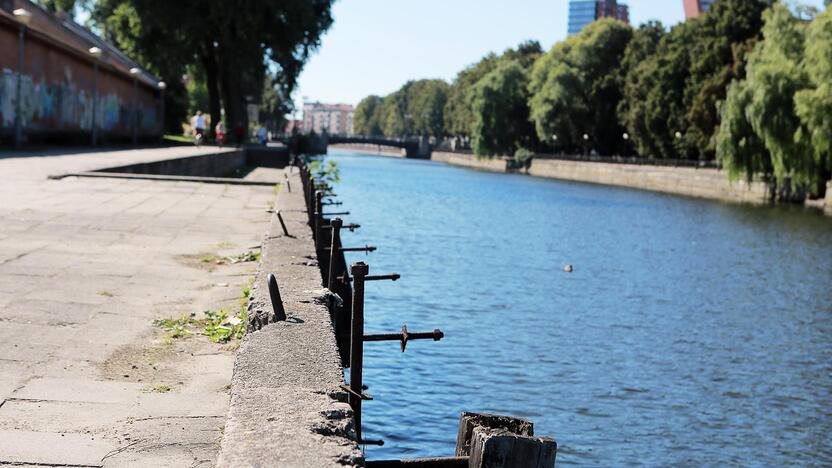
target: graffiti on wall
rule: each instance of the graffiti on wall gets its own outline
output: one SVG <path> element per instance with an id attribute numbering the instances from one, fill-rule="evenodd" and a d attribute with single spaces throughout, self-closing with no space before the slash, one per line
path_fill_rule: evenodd
<path id="1" fill-rule="evenodd" d="M 161 127 L 155 104 L 149 105 L 144 101 L 139 101 L 135 114 L 130 102 L 124 102 L 116 93 L 101 94 L 96 107 L 92 92 L 80 88 L 72 82 L 71 75 L 67 72 L 67 79 L 60 83 L 46 83 L 43 79 L 36 81 L 31 75 L 22 75 L 20 83 L 20 111 L 21 123 L 24 129 L 71 131 L 75 130 L 88 131 L 92 129 L 94 108 L 99 129 L 112 132 L 129 133 L 133 127 L 133 119 L 137 118 L 139 133 L 156 133 Z M 3 69 L 0 75 L 0 127 L 14 127 L 17 114 L 17 74 L 10 69 Z"/>

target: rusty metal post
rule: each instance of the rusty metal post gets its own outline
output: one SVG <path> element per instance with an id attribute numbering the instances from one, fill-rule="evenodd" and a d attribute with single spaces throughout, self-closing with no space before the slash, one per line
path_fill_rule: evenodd
<path id="1" fill-rule="evenodd" d="M 280 210 L 277 210 L 276 213 L 278 219 L 283 231 L 284 235 L 288 237 L 289 233 L 286 226 L 284 221 Z"/>
<path id="2" fill-rule="evenodd" d="M 351 265 L 351 273 L 354 279 L 353 284 L 351 341 L 350 364 L 350 389 L 354 392 L 350 396 L 350 401 L 354 411 L 356 438 L 359 442 L 363 440 L 361 432 L 361 408 L 362 398 L 354 396 L 362 393 L 363 387 L 363 345 L 364 323 L 364 294 L 365 278 L 369 271 L 369 266 L 361 261 Z"/>
<path id="3" fill-rule="evenodd" d="M 315 199 L 314 195 L 315 191 L 311 187 L 315 179 L 311 178 L 304 185 L 306 200 L 308 218 L 310 226 L 313 225 L 314 219 L 314 203 Z"/>
<path id="4" fill-rule="evenodd" d="M 330 222 L 331 230 L 331 247 L 329 251 L 329 259 L 330 257 L 327 280 L 327 287 L 330 291 L 334 291 L 336 276 L 336 263 L 335 259 L 338 254 L 338 250 L 340 246 L 340 232 L 343 222 L 340 218 L 335 218 Z"/>
<path id="5" fill-rule="evenodd" d="M 268 278 L 268 285 L 270 297 L 275 317 L 275 321 L 285 321 L 287 318 L 280 293 L 276 278 L 273 273 L 269 273 Z"/>
<path id="6" fill-rule="evenodd" d="M 320 251 L 321 248 L 320 243 L 322 219 L 322 198 L 323 194 L 319 191 L 315 191 L 314 195 L 315 199 L 313 208 L 314 212 L 313 226 L 313 230 L 315 245 L 317 251 Z"/>

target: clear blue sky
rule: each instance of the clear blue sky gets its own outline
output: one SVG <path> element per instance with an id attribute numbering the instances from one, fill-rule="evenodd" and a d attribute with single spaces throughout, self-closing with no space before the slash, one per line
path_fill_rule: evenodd
<path id="1" fill-rule="evenodd" d="M 384 95 L 395 90 L 408 79 L 437 78 L 451 80 L 461 68 L 477 61 L 489 51 L 500 52 L 526 39 L 537 39 L 546 51 L 556 42 L 566 37 L 568 14 L 568 0 L 337 0 L 333 10 L 335 22 L 323 40 L 321 48 L 310 60 L 301 76 L 295 99 L 299 104 L 302 97 L 325 102 L 342 102 L 355 104 L 368 94 Z M 670 26 L 684 20 L 683 0 L 629 0 L 631 23 L 636 25 L 650 19 L 657 19 Z M 805 0 L 808 4 L 822 5 L 822 0 Z"/>

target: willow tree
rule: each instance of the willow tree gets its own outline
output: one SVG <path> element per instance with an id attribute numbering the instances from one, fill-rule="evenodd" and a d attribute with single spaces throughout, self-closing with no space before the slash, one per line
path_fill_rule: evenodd
<path id="1" fill-rule="evenodd" d="M 542 49 L 538 41 L 528 40 L 520 43 L 517 47 L 507 49 L 500 55 L 489 53 L 478 62 L 466 68 L 459 72 L 448 91 L 448 100 L 444 111 L 446 132 L 451 135 L 464 136 L 471 136 L 474 128 L 474 116 L 472 112 L 472 95 L 475 85 L 486 75 L 494 70 L 501 62 L 516 61 L 523 69 L 530 69 L 534 63 L 542 54 Z"/>
<path id="2" fill-rule="evenodd" d="M 495 53 L 490 53 L 478 62 L 465 68 L 457 74 L 449 90 L 447 103 L 444 110 L 445 128 L 449 134 L 461 136 L 470 136 L 473 128 L 473 116 L 470 109 L 471 91 L 476 83 L 497 66 L 498 57 Z"/>
<path id="3" fill-rule="evenodd" d="M 757 44 L 748 59 L 746 80 L 734 81 L 722 110 L 722 122 L 718 142 L 718 156 L 734 178 L 744 173 L 750 179 L 754 173 L 764 172 L 769 168 L 780 189 L 804 186 L 817 193 L 820 185 L 825 179 L 823 170 L 829 166 L 823 138 L 818 139 L 818 145 L 813 145 L 813 131 L 822 131 L 829 114 L 816 120 L 814 116 L 823 115 L 824 95 L 823 87 L 829 82 L 814 87 L 811 75 L 826 76 L 823 70 L 826 66 L 808 66 L 805 57 L 807 24 L 792 14 L 788 7 L 778 3 L 764 14 L 763 41 Z M 824 54 L 825 45 L 813 49 L 813 53 Z M 825 35 L 822 24 L 814 34 Z M 746 141 L 754 144 L 737 145 L 736 141 Z M 816 96 L 821 100 L 817 103 L 813 101 Z M 820 123 L 820 127 L 814 127 L 813 123 Z M 764 149 L 759 148 L 758 139 Z"/>
<path id="4" fill-rule="evenodd" d="M 832 11 L 828 6 L 826 11 L 817 16 L 806 29 L 806 46 L 803 65 L 809 79 L 809 88 L 797 92 L 795 97 L 797 114 L 804 126 L 796 137 L 809 141 L 813 151 L 814 164 L 818 169 L 817 183 L 821 184 L 829 178 L 832 167 Z M 823 191 L 822 185 L 817 191 L 819 193 Z"/>

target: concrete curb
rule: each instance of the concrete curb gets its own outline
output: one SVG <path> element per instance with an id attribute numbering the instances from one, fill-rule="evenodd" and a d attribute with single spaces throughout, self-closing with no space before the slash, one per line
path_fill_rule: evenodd
<path id="1" fill-rule="evenodd" d="M 217 467 L 254 466 L 283 466 L 316 468 L 334 466 L 363 466 L 363 454 L 354 441 L 352 410 L 346 402 L 346 394 L 338 387 L 345 382 L 328 309 L 319 301 L 321 278 L 307 217 L 299 171 L 286 168 L 293 193 L 282 186 L 274 209 L 281 211 L 291 237 L 284 236 L 277 217 L 273 215 L 268 235 L 264 241 L 260 268 L 257 274 L 249 308 L 249 331 L 237 353 L 231 387 L 231 400 Z M 266 280 L 269 273 L 275 273 L 289 320 L 275 323 Z"/>
<path id="2" fill-rule="evenodd" d="M 189 182 L 222 184 L 254 186 L 271 186 L 278 185 L 280 181 L 255 181 L 238 178 L 208 177 L 176 175 L 164 175 L 110 172 L 82 172 L 78 173 L 69 173 L 58 175 L 49 176 L 49 179 L 58 180 L 69 177 L 109 178 L 122 179 L 144 180 Z"/>

